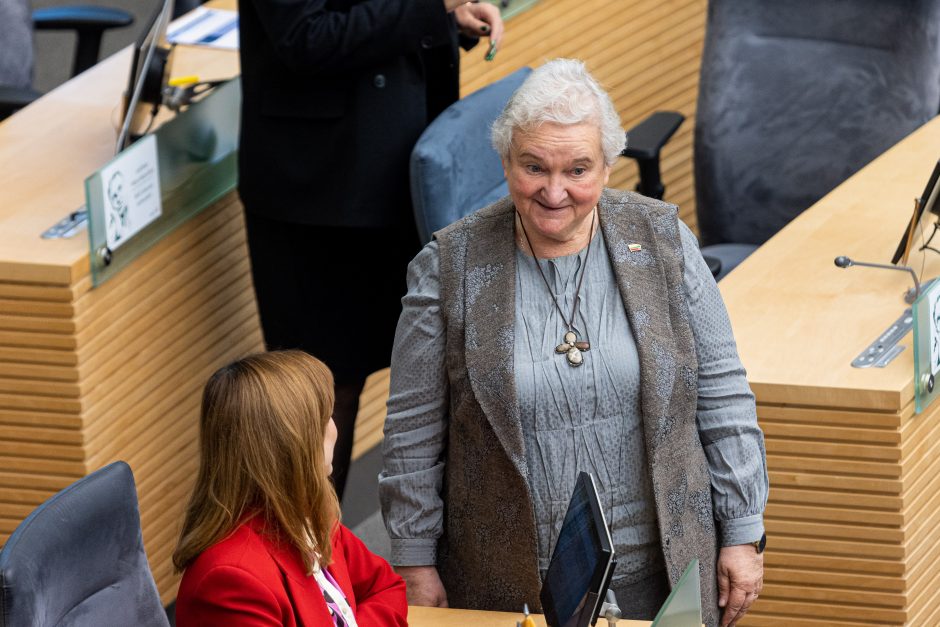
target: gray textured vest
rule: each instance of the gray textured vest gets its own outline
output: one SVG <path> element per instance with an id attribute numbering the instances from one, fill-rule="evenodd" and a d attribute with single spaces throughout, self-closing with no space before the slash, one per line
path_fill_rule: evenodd
<path id="1" fill-rule="evenodd" d="M 536 526 L 527 483 L 527 466 L 515 392 L 513 363 L 515 278 L 514 206 L 508 197 L 434 234 L 439 244 L 443 315 L 446 321 L 447 365 L 450 384 L 449 422 L 444 494 L 445 532 L 439 547 L 439 567 L 451 606 L 519 611 L 523 602 L 539 609 Z M 682 282 L 684 265 L 675 207 L 628 192 L 605 190 L 598 205 L 600 224 L 640 356 L 642 416 L 663 552 L 671 581 L 675 583 L 690 560 L 699 558 L 703 590 L 703 611 L 706 625 L 717 624 L 716 543 L 708 466 L 696 427 L 697 359 Z M 641 244 L 641 252 L 630 252 L 628 244 Z"/>

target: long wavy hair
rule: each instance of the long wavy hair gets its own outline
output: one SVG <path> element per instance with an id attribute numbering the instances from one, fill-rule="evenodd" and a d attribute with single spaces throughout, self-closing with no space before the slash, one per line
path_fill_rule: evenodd
<path id="1" fill-rule="evenodd" d="M 323 447 L 326 426 L 332 415 L 334 399 L 333 376 L 323 363 L 302 351 L 257 353 L 219 369 L 208 381 L 203 392 L 200 426 L 200 466 L 172 563 L 181 572 L 206 549 L 230 535 L 241 523 L 259 515 L 273 535 L 297 548 L 309 573 L 316 562 L 325 567 L 331 560 L 330 534 L 339 518 L 339 503 L 328 476 Z"/>

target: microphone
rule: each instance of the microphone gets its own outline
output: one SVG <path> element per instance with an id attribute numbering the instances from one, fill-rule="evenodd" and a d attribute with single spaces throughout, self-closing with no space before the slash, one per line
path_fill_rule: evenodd
<path id="1" fill-rule="evenodd" d="M 904 299 L 906 303 L 911 304 L 920 296 L 921 286 L 918 278 L 914 270 L 908 266 L 899 266 L 855 261 L 846 256 L 839 256 L 834 259 L 835 266 L 842 268 L 848 268 L 852 266 L 860 266 L 900 271 L 909 273 L 914 280 L 914 289 L 908 289 L 905 293 Z"/>

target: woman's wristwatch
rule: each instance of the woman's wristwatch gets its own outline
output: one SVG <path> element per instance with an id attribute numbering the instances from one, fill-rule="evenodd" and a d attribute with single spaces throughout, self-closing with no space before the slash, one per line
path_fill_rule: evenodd
<path id="1" fill-rule="evenodd" d="M 766 545 L 766 533 L 764 533 L 759 540 L 755 541 L 751 543 L 755 548 L 757 553 L 760 554 L 764 552 Z"/>

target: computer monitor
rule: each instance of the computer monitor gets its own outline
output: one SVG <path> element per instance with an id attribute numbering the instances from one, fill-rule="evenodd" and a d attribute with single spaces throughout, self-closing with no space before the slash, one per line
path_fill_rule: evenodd
<path id="1" fill-rule="evenodd" d="M 940 194 L 940 160 L 938 160 L 922 195 L 917 201 L 916 207 L 893 257 L 890 263 L 906 265 L 908 256 L 919 226 L 924 216 L 929 212 L 940 216 L 940 203 L 937 198 Z"/>
<path id="2" fill-rule="evenodd" d="M 551 627 L 586 627 L 595 623 L 599 608 L 602 603 L 614 569 L 614 552 L 610 534 L 592 475 L 582 471 L 578 477 L 549 565 L 541 590 L 540 597 L 547 624 Z"/>
<path id="3" fill-rule="evenodd" d="M 162 92 L 168 80 L 171 61 L 172 48 L 165 46 L 167 29 L 173 10 L 174 0 L 161 0 L 153 15 L 148 21 L 134 47 L 127 90 L 124 95 L 122 111 L 122 124 L 116 144 L 116 153 L 124 149 L 137 138 L 146 133 L 159 108 L 162 97 Z"/>

